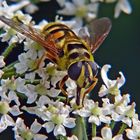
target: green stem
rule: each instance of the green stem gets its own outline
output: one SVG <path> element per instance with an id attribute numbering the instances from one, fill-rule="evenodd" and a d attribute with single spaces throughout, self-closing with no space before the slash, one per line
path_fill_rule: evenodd
<path id="1" fill-rule="evenodd" d="M 85 123 L 84 118 L 80 117 L 81 116 L 76 116 L 76 126 L 73 131 L 73 133 L 77 136 L 78 140 L 88 140 L 86 129 L 86 127 Z"/>
<path id="2" fill-rule="evenodd" d="M 84 118 L 80 117 L 83 119 L 81 120 L 83 124 L 83 140 L 88 140 L 87 134 L 85 121 Z"/>
<path id="3" fill-rule="evenodd" d="M 118 134 L 122 134 L 127 127 L 127 124 L 123 123 L 122 124 L 118 133 Z"/>
<path id="4" fill-rule="evenodd" d="M 63 102 L 64 101 L 66 101 L 66 97 L 62 96 L 57 96 L 56 99 Z"/>
<path id="5" fill-rule="evenodd" d="M 40 83 L 40 79 L 35 79 L 32 83 L 31 80 L 26 80 L 26 82 L 24 83 L 28 84 L 32 84 L 36 85 Z"/>
<path id="6" fill-rule="evenodd" d="M 4 71 L 9 71 L 9 70 L 14 68 L 14 65 L 19 61 L 15 61 L 10 64 L 4 67 L 2 70 L 2 71 L 6 72 Z"/>
<path id="7" fill-rule="evenodd" d="M 9 45 L 4 51 L 1 55 L 4 56 L 5 59 L 12 51 L 16 46 L 16 44 L 12 43 L 14 44 Z"/>
<path id="8" fill-rule="evenodd" d="M 16 92 L 17 96 L 21 99 L 27 99 L 27 96 L 19 92 Z"/>
<path id="9" fill-rule="evenodd" d="M 14 70 L 9 71 L 5 72 L 2 76 L 2 79 L 6 79 L 10 77 L 11 77 L 16 74 Z"/>
<path id="10" fill-rule="evenodd" d="M 110 124 L 110 129 L 111 127 L 112 131 L 115 125 L 115 121 L 113 119 Z"/>
<path id="11" fill-rule="evenodd" d="M 92 123 L 92 137 L 95 137 L 96 135 L 96 124 Z"/>

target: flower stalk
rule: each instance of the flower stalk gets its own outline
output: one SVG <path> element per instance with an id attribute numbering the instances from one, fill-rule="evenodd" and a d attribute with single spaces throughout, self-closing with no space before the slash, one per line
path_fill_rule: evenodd
<path id="1" fill-rule="evenodd" d="M 113 130 L 115 126 L 115 121 L 113 119 L 110 124 L 110 128 Z"/>
<path id="2" fill-rule="evenodd" d="M 127 124 L 123 123 L 122 124 L 118 132 L 118 134 L 123 134 L 123 133 L 126 129 L 128 127 Z"/>
<path id="3" fill-rule="evenodd" d="M 96 135 L 96 130 L 97 132 L 96 128 L 97 128 L 96 124 L 92 123 L 92 137 L 95 137 Z"/>
<path id="4" fill-rule="evenodd" d="M 5 57 L 3 58 L 7 58 L 8 56 L 12 51 L 15 47 L 16 47 L 18 46 L 14 43 L 13 43 L 7 47 L 1 55 Z"/>
<path id="5" fill-rule="evenodd" d="M 86 128 L 85 122 L 84 118 L 79 116 L 78 114 L 76 117 L 76 125 L 73 131 L 73 134 L 75 134 L 79 140 L 88 140 Z"/>

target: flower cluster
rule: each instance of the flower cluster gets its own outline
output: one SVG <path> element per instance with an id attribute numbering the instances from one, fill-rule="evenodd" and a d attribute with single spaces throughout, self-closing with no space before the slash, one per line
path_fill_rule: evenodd
<path id="1" fill-rule="evenodd" d="M 63 77 L 67 76 L 67 70 L 62 71 L 58 70 L 55 64 L 49 61 L 45 64 L 44 55 L 47 51 L 40 44 L 19 33 L 4 23 L 0 22 L 0 26 L 2 30 L 0 36 L 2 42 L 8 42 L 8 46 L 0 57 L 0 115 L 1 113 L 0 122 L 0 134 L 10 126 L 14 132 L 14 138 L 17 140 L 45 140 L 50 138 L 53 139 L 80 140 L 84 139 L 101 140 L 113 139 L 114 140 L 122 140 L 126 138 L 134 140 L 140 138 L 140 121 L 135 110 L 136 103 L 130 101 L 130 94 L 122 93 L 120 89 L 125 84 L 125 78 L 122 72 L 119 72 L 120 76 L 114 80 L 108 79 L 108 72 L 111 67 L 110 65 L 104 65 L 101 69 L 100 74 L 102 78 L 100 90 L 95 93 L 100 99 L 95 101 L 88 96 L 84 97 L 83 106 L 79 106 L 76 104 L 77 94 L 77 84 L 71 79 L 69 77 L 65 83 L 65 88 L 68 94 L 68 100 L 66 104 L 66 97 L 61 92 L 59 83 Z M 70 1 L 66 0 L 56 0 L 62 9 L 57 11 L 57 14 L 71 16 L 75 17 L 68 21 L 63 21 L 56 16 L 56 21 L 66 24 L 77 34 L 77 30 L 83 26 L 83 22 L 86 23 L 98 16 L 98 7 L 101 2 L 107 3 L 116 2 L 115 12 L 114 16 L 118 17 L 121 11 L 127 13 L 131 13 L 131 8 L 129 2 L 126 0 L 106 0 L 105 2 L 101 0 L 74 0 Z M 38 25 L 32 20 L 32 16 L 28 14 L 35 12 L 39 8 L 31 1 L 25 1 L 23 0 L 8 6 L 6 1 L 0 1 L 0 16 L 4 16 L 10 19 L 15 19 L 19 22 L 28 26 L 31 32 L 33 28 L 40 33 L 49 22 L 43 19 Z M 16 47 L 17 43 L 23 45 L 23 52 L 18 55 L 18 60 L 9 64 L 6 64 L 6 58 L 11 52 L 11 48 Z M 47 0 L 38 0 L 35 2 L 50 2 Z M 25 13 L 20 9 L 24 8 Z M 88 125 L 91 129 L 86 129 Z M 116 126 L 120 125 L 116 130 Z"/>

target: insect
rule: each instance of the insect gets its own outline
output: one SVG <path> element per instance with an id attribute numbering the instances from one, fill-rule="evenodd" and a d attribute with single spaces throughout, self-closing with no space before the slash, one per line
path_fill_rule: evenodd
<path id="1" fill-rule="evenodd" d="M 61 23 L 55 22 L 50 23 L 45 26 L 44 27 L 41 31 L 38 31 L 30 26 L 24 24 L 20 21 L 19 21 L 12 19 L 5 18 L 4 16 L 0 16 L 0 20 L 14 29 L 20 33 L 31 39 L 35 41 L 45 48 L 45 52 L 41 60 L 41 62 L 43 58 L 47 58 L 55 64 L 59 70 L 64 71 L 62 70 L 67 70 L 67 75 L 63 77 L 61 81 L 59 82 L 59 86 L 62 92 L 66 97 L 67 103 L 68 99 L 68 94 L 64 87 L 65 83 L 66 82 L 68 78 L 70 78 L 75 81 L 77 87 L 76 100 L 76 104 L 79 106 L 83 106 L 84 99 L 86 95 L 87 94 L 94 88 L 98 80 L 96 76 L 98 71 L 97 64 L 95 63 L 93 55 L 95 51 L 96 51 L 107 36 L 111 28 L 111 23 L 110 19 L 106 18 L 106 17 L 94 20 L 88 26 L 89 34 L 87 34 L 85 28 L 80 29 L 79 34 L 79 36 L 74 33 L 69 27 Z"/>

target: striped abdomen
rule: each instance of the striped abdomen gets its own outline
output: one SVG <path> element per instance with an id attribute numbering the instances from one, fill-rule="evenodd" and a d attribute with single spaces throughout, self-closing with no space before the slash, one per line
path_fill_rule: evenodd
<path id="1" fill-rule="evenodd" d="M 73 38 L 77 38 L 77 37 L 73 31 L 67 26 L 63 24 L 55 22 L 51 23 L 47 24 L 48 25 L 43 28 L 42 33 L 45 35 L 46 41 L 53 41 L 58 49 L 60 49 L 64 47 L 64 43 L 66 39 L 71 37 Z"/>

